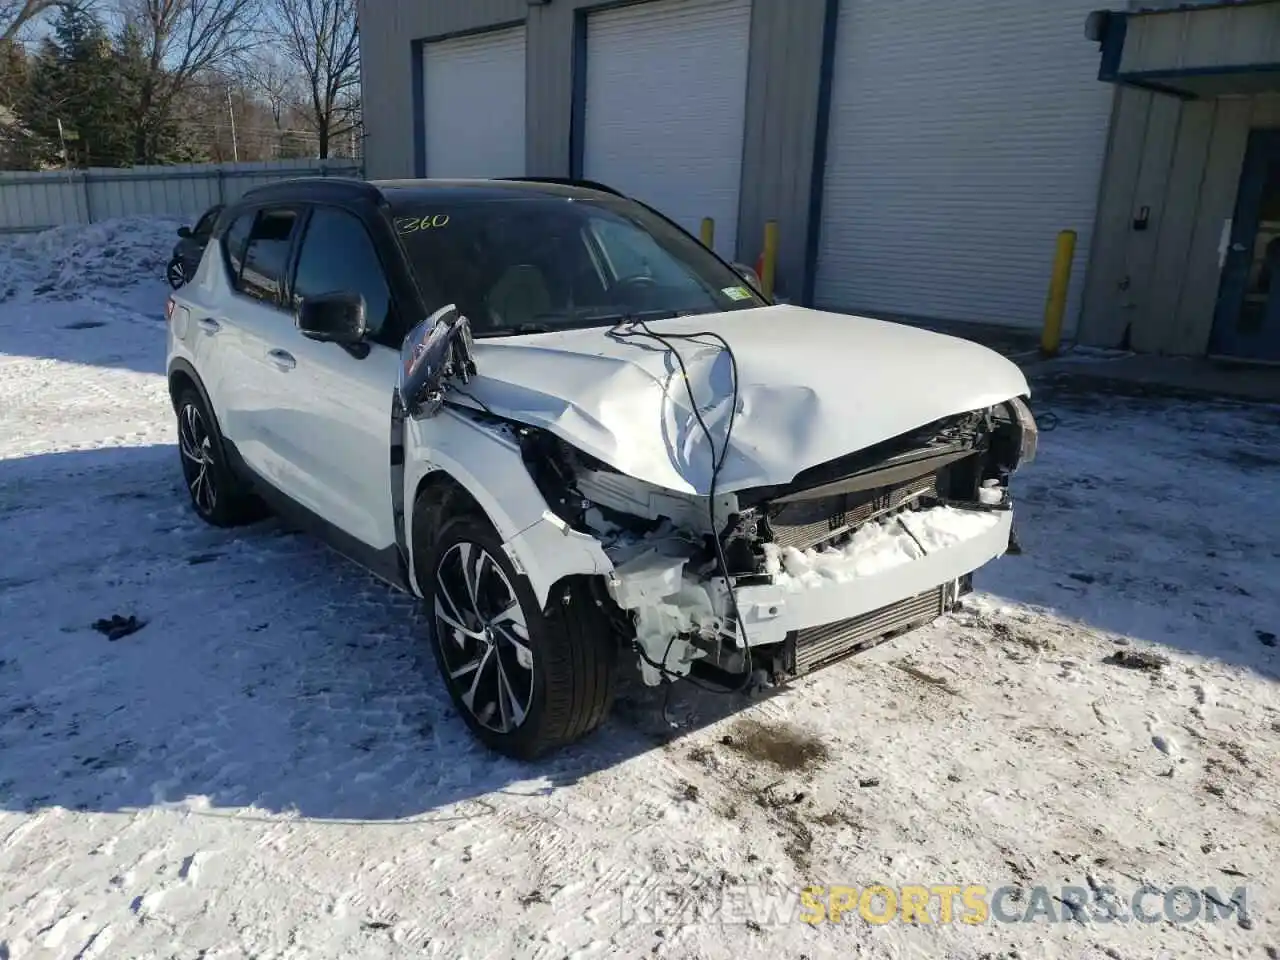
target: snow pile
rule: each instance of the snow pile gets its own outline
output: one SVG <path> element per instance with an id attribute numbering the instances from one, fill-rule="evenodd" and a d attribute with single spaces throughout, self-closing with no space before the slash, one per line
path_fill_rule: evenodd
<path id="1" fill-rule="evenodd" d="M 990 530 L 1000 522 L 1000 513 L 964 510 L 946 506 L 939 506 L 925 510 L 903 513 L 866 524 L 839 548 L 799 550 L 774 544 L 765 544 L 765 571 L 775 577 L 775 583 L 793 593 L 834 582 L 843 582 L 874 575 L 921 558 L 927 554 L 976 537 Z"/>
<path id="2" fill-rule="evenodd" d="M 36 299 L 62 301 L 81 299 L 102 299 L 105 292 L 126 290 L 145 280 L 163 280 L 164 268 L 172 254 L 178 228 L 189 221 L 180 218 L 135 216 L 102 221 L 91 225 L 67 225 L 36 233 L 0 239 L 0 303 Z"/>

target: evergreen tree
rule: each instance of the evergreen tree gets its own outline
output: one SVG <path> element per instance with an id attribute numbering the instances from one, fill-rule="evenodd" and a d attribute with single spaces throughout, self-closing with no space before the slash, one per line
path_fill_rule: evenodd
<path id="1" fill-rule="evenodd" d="M 0 40 L 0 107 L 12 109 L 21 97 L 29 79 L 28 59 L 24 48 L 18 42 L 11 40 Z"/>
<path id="2" fill-rule="evenodd" d="M 27 83 L 16 99 L 14 110 L 18 123 L 31 134 L 32 168 L 61 165 L 63 161 L 55 118 L 61 109 L 61 82 L 63 74 L 59 64 L 57 47 L 52 39 L 45 39 L 30 64 Z"/>
<path id="3" fill-rule="evenodd" d="M 32 134 L 24 126 L 16 111 L 17 105 L 25 96 L 30 80 L 30 65 L 24 47 L 15 41 L 0 39 L 0 169 L 29 169 L 37 164 L 38 144 Z"/>
<path id="4" fill-rule="evenodd" d="M 51 38 L 46 40 L 36 58 L 27 92 L 16 110 L 25 125 L 43 142 L 54 163 L 60 158 L 65 137 L 67 163 L 73 166 L 129 166 L 134 162 L 127 104 L 120 96 L 117 57 L 102 21 L 84 0 L 69 0 L 58 7 Z"/>

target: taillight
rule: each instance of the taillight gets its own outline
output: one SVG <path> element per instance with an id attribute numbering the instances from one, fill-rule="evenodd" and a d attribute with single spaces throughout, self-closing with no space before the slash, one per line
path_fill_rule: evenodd
<path id="1" fill-rule="evenodd" d="M 176 305 L 175 299 L 171 296 L 166 299 L 165 312 L 166 322 L 171 322 Z"/>

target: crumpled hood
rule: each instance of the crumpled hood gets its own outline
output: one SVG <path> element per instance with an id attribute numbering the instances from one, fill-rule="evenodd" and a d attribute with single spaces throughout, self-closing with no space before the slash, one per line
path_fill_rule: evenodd
<path id="1" fill-rule="evenodd" d="M 892 438 L 946 416 L 993 405 L 1030 392 L 1022 371 L 1007 358 L 975 343 L 895 323 L 782 305 L 648 323 L 660 335 L 714 330 L 732 346 L 739 372 L 739 402 L 728 453 L 717 484 L 717 493 L 788 483 L 801 471 Z M 475 340 L 476 379 L 466 390 L 496 414 L 546 430 L 630 476 L 676 491 L 707 495 L 712 473 L 711 447 L 691 411 L 678 363 L 662 345 L 646 338 L 614 339 L 608 327 Z M 724 442 L 733 384 L 729 359 L 714 342 L 674 341 L 684 360 L 699 407 L 719 452 Z"/>

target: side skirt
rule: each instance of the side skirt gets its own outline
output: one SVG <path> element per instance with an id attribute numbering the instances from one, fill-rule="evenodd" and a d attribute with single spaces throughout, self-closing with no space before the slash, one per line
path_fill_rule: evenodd
<path id="1" fill-rule="evenodd" d="M 259 476 L 249 467 L 232 442 L 224 438 L 223 445 L 228 464 L 235 474 L 282 519 L 316 538 L 336 552 L 394 588 L 413 595 L 407 565 L 400 547 L 396 544 L 380 550 L 372 548 L 293 499 Z"/>

